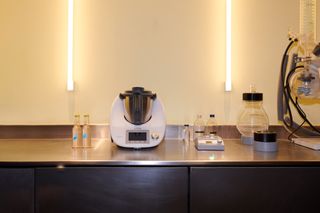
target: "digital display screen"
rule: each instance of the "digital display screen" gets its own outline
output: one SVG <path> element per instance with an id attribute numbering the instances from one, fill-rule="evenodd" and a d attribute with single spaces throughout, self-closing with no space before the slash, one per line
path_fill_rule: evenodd
<path id="1" fill-rule="evenodd" d="M 128 141 L 147 141 L 147 133 L 145 132 L 129 132 L 128 135 Z"/>

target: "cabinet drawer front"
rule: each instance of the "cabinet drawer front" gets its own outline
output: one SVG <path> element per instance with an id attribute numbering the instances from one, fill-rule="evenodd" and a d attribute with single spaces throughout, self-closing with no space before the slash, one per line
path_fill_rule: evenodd
<path id="1" fill-rule="evenodd" d="M 226 167 L 216 168 L 191 168 L 190 188 L 191 213 L 197 213 L 217 211 L 218 212 L 244 212 L 248 213 L 253 212 L 265 213 L 302 212 L 315 212 L 311 210 L 318 209 L 318 196 L 320 189 L 319 183 L 320 177 L 320 168 L 311 167 Z"/>
<path id="2" fill-rule="evenodd" d="M 6 169 L 2 168 L 4 169 L 0 169 L 0 212 L 7 213 L 33 213 L 34 209 L 34 169 Z"/>
<path id="3" fill-rule="evenodd" d="M 47 168 L 41 169 L 37 169 L 36 190 L 37 208 L 39 213 L 73 212 L 82 213 L 86 212 L 95 213 L 106 212 L 110 213 L 117 212 L 172 212 L 177 213 L 182 212 L 186 213 L 188 205 L 188 168 L 173 168 L 161 167 L 157 168 L 149 167 L 99 167 L 91 168 L 76 168 L 54 169 Z"/>

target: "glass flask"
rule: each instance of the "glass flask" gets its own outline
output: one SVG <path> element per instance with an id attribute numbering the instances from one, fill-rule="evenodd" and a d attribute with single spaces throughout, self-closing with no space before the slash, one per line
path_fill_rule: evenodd
<path id="1" fill-rule="evenodd" d="M 293 96 L 303 99 L 314 99 L 318 97 L 319 97 L 320 85 L 320 80 L 319 75 L 317 70 L 307 66 L 309 68 L 305 69 L 300 69 L 293 74 L 290 80 L 290 88 Z"/>
<path id="2" fill-rule="evenodd" d="M 245 144 L 252 145 L 253 143 L 253 138 L 254 132 L 259 131 L 264 131 L 268 130 L 269 122 L 268 117 L 264 109 L 263 108 L 263 95 L 264 94 L 255 92 L 255 91 L 254 87 L 251 87 L 249 93 L 243 93 L 243 108 L 239 115 L 237 122 L 237 128 L 238 130 L 241 134 L 241 141 Z"/>

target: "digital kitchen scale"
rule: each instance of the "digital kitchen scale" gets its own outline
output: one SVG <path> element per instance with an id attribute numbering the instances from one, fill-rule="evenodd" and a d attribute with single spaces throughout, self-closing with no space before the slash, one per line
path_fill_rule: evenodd
<path id="1" fill-rule="evenodd" d="M 224 149 L 224 143 L 221 137 L 217 136 L 205 136 L 197 138 L 195 145 L 197 149 L 201 151 L 202 150 L 208 150 L 219 151 L 223 151 Z"/>

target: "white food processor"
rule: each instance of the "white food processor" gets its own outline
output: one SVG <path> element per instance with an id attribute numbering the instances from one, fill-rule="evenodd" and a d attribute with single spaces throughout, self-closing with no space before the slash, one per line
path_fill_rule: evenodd
<path id="1" fill-rule="evenodd" d="M 111 138 L 114 143 L 121 147 L 138 149 L 139 148 L 148 148 L 157 146 L 164 138 L 166 126 L 166 120 L 163 106 L 156 94 L 146 90 L 142 87 L 133 87 L 132 90 L 126 91 L 115 98 L 112 106 L 110 118 L 110 128 Z"/>

